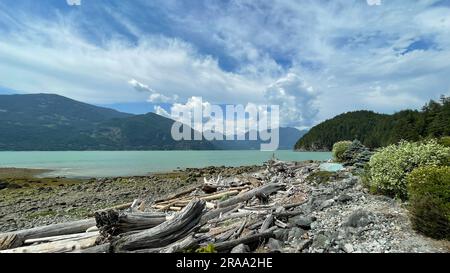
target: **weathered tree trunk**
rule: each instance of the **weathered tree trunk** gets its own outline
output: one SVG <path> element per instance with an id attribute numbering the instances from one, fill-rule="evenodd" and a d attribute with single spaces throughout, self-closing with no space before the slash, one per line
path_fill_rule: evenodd
<path id="1" fill-rule="evenodd" d="M 204 240 L 209 237 L 204 235 L 196 238 L 192 234 L 180 240 L 165 247 L 148 249 L 144 249 L 133 251 L 133 253 L 177 253 L 190 249 L 195 249 L 199 247 L 201 241 L 205 241 Z"/>
<path id="2" fill-rule="evenodd" d="M 2 234 L 0 234 L 0 249 L 7 249 L 22 246 L 25 240 L 38 238 L 72 234 L 80 233 L 84 232 L 91 227 L 95 225 L 95 219 L 91 219 L 83 220 L 51 225 L 45 226 L 24 230 Z"/>
<path id="3" fill-rule="evenodd" d="M 112 242 L 112 250 L 115 252 L 130 251 L 141 249 L 164 247 L 184 237 L 196 227 L 197 227 L 204 209 L 205 207 L 205 201 L 201 200 L 194 200 L 177 215 L 173 218 L 155 227 L 138 233 L 125 236 Z"/>
<path id="4" fill-rule="evenodd" d="M 0 253 L 60 253 L 81 251 L 83 249 L 91 247 L 95 245 L 97 240 L 99 236 L 97 232 L 96 234 L 90 234 L 89 236 L 85 236 L 80 239 L 75 239 L 65 240 L 47 243 L 29 246 L 22 247 L 0 251 Z"/>
<path id="5" fill-rule="evenodd" d="M 95 215 L 96 224 L 99 229 L 103 235 L 108 236 L 108 235 L 113 236 L 131 231 L 148 229 L 156 226 L 166 221 L 166 215 L 163 213 L 145 213 L 141 212 L 127 213 L 120 212 L 113 210 L 109 210 L 111 211 L 97 212 Z"/>
<path id="6" fill-rule="evenodd" d="M 220 208 L 209 211 L 203 215 L 202 219 L 201 220 L 201 224 L 203 224 L 209 221 L 210 220 L 220 216 L 221 215 L 231 211 L 235 210 L 239 208 L 239 205 L 235 205 L 237 206 L 231 206 L 223 208 Z"/>
<path id="7" fill-rule="evenodd" d="M 107 244 L 103 244 L 94 246 L 87 248 L 81 250 L 81 253 L 109 253 L 110 251 L 110 243 L 105 243 Z"/>
<path id="8" fill-rule="evenodd" d="M 258 195 L 263 195 L 261 194 L 267 195 L 267 196 L 284 188 L 285 186 L 284 184 L 272 183 L 270 183 L 255 189 L 240 194 L 236 196 L 222 202 L 218 203 L 218 208 L 222 208 L 234 205 L 238 203 L 244 202 L 249 200 Z"/>
<path id="9" fill-rule="evenodd" d="M 242 244 L 248 244 L 270 238 L 274 236 L 274 230 L 277 228 L 273 227 L 261 233 L 258 233 L 244 237 L 238 239 L 232 240 L 227 241 L 215 244 L 215 249 L 219 252 L 229 251 L 230 250 L 236 246 Z"/>

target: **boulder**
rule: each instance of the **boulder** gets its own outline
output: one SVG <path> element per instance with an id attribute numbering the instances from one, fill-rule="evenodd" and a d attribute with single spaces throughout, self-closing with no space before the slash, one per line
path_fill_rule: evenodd
<path id="1" fill-rule="evenodd" d="M 248 246 L 244 244 L 240 244 L 236 246 L 231 250 L 231 253 L 246 253 L 250 252 L 250 250 L 249 246 Z"/>
<path id="2" fill-rule="evenodd" d="M 364 227 L 374 222 L 374 218 L 373 214 L 364 210 L 358 210 L 351 214 L 347 220 L 344 224 L 344 226 L 352 227 L 355 228 Z"/>

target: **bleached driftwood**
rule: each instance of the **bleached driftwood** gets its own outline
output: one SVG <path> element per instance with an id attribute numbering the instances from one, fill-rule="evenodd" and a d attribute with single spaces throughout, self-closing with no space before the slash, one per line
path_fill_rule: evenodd
<path id="1" fill-rule="evenodd" d="M 62 235 L 66 235 L 80 233 L 84 232 L 91 227 L 95 225 L 95 218 L 90 219 L 51 225 L 50 225 L 28 229 L 19 231 L 0 234 L 0 249 L 10 249 L 10 248 L 22 246 L 25 240 L 32 239 Z"/>
<path id="2" fill-rule="evenodd" d="M 138 233 L 125 236 L 117 240 L 113 241 L 111 245 L 114 252 L 133 251 L 133 250 L 153 248 L 164 247 L 184 237 L 197 227 L 204 209 L 205 207 L 205 201 L 201 200 L 193 200 L 192 202 L 173 218 L 153 228 L 148 229 Z"/>
<path id="3" fill-rule="evenodd" d="M 106 235 L 112 235 L 112 236 L 127 232 L 138 230 L 142 230 L 154 227 L 166 221 L 166 215 L 163 213 L 151 213 L 137 212 L 129 213 L 119 212 L 115 210 L 111 210 L 109 211 L 99 212 L 95 214 L 96 224 L 102 234 Z"/>
<path id="4" fill-rule="evenodd" d="M 261 195 L 267 195 L 267 196 L 284 188 L 285 186 L 284 184 L 278 183 L 271 183 L 265 185 L 238 195 L 227 200 L 218 203 L 218 207 L 221 208 L 230 206 L 234 205 L 238 203 L 244 202 L 249 200 L 256 196 Z"/>
<path id="5" fill-rule="evenodd" d="M 98 233 L 94 233 L 85 236 L 80 239 L 72 239 L 46 243 L 29 246 L 27 246 L 11 249 L 0 251 L 0 253 L 59 253 L 79 251 L 83 249 L 91 247 L 95 245 L 97 240 L 99 236 Z"/>
<path id="6" fill-rule="evenodd" d="M 274 230 L 276 230 L 276 226 L 271 228 L 261 233 L 258 233 L 243 237 L 238 239 L 226 241 L 215 244 L 215 250 L 219 252 L 229 251 L 230 250 L 236 246 L 242 244 L 248 244 L 261 241 L 272 237 L 274 236 Z"/>

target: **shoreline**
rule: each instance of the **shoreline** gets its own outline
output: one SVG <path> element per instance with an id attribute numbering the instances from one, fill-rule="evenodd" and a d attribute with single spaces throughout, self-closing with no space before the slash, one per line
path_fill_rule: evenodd
<path id="1" fill-rule="evenodd" d="M 168 210 L 159 210 L 157 205 L 173 198 L 182 193 L 181 200 L 194 199 L 205 194 L 210 187 L 205 188 L 205 179 L 210 183 L 220 179 L 221 183 L 230 184 L 246 181 L 247 185 L 261 185 L 261 183 L 275 183 L 287 185 L 285 189 L 271 195 L 269 202 L 264 204 L 258 197 L 241 204 L 244 209 L 234 214 L 247 213 L 244 224 L 248 220 L 249 229 L 253 224 L 262 223 L 265 211 L 277 214 L 277 208 L 285 208 L 281 214 L 286 214 L 277 220 L 272 228 L 275 232 L 265 246 L 258 247 L 255 251 L 261 253 L 274 251 L 286 253 L 361 252 L 392 252 L 396 253 L 413 252 L 450 252 L 450 242 L 434 240 L 417 233 L 412 229 L 405 204 L 389 197 L 370 194 L 363 185 L 360 177 L 348 168 L 335 172 L 322 171 L 318 161 L 288 162 L 276 161 L 276 164 L 260 166 L 191 168 L 169 172 L 157 173 L 145 176 L 105 178 L 81 180 L 68 180 L 64 178 L 57 178 L 44 182 L 29 183 L 28 187 L 0 189 L 0 233 L 22 230 L 40 226 L 63 223 L 91 218 L 96 211 L 120 207 L 126 211 L 134 201 L 139 200 L 139 209 L 150 213 L 159 212 L 171 217 L 183 207 L 172 207 Z M 211 219 L 210 232 L 214 233 L 218 230 L 241 226 L 242 216 L 227 220 Z M 226 198 L 211 202 L 227 202 Z M 252 205 L 259 213 L 252 212 Z"/>
<path id="2" fill-rule="evenodd" d="M 168 172 L 157 172 L 142 176 L 125 176 L 98 178 L 79 178 L 51 177 L 41 178 L 36 176 L 49 170 L 37 169 L 11 168 L 0 168 L 0 233 L 39 226 L 82 219 L 90 215 L 95 211 L 130 202 L 137 198 L 150 201 L 202 184 L 204 176 L 216 176 L 220 174 L 225 177 L 235 176 L 249 171 L 261 169 L 263 166 L 255 166 L 189 168 L 182 170 L 175 170 Z"/>

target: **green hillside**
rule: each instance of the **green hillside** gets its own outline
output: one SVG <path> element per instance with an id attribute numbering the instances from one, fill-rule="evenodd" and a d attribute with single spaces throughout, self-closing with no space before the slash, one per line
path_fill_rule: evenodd
<path id="1" fill-rule="evenodd" d="M 390 115 L 380 114 L 369 111 L 361 111 L 351 112 L 339 115 L 314 127 L 295 144 L 296 150 L 331 150 L 333 144 L 337 141 L 359 139 L 366 147 L 375 148 L 385 146 L 403 140 L 415 141 L 429 137 L 438 137 L 450 135 L 450 98 L 442 96 L 439 102 L 431 101 L 424 106 L 421 111 L 413 110 L 406 110 Z"/>

